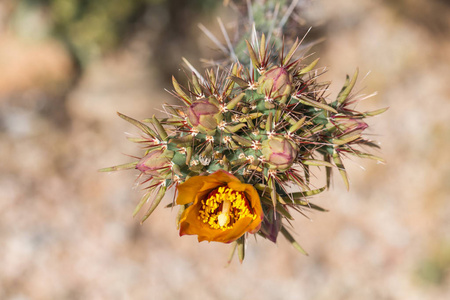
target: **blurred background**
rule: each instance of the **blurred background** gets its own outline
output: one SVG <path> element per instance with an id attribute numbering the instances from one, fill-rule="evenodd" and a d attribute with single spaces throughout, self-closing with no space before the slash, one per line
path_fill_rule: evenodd
<path id="1" fill-rule="evenodd" d="M 220 36 L 216 15 L 226 24 L 242 17 L 232 7 L 245 7 L 245 2 L 232 1 L 224 8 L 222 1 L 116 0 L 1 0 L 0 8 L 0 299 L 420 299 L 442 299 L 450 294 L 450 131 L 448 119 L 450 111 L 450 4 L 444 0 L 359 0 L 320 0 L 300 1 L 293 15 L 300 37 L 310 25 L 314 27 L 305 42 L 324 37 L 323 41 L 312 48 L 322 67 L 329 67 L 322 80 L 331 80 L 330 97 L 336 96 L 347 74 L 352 74 L 358 66 L 362 75 L 357 88 L 367 94 L 377 91 L 378 95 L 360 104 L 361 111 L 390 106 L 387 112 L 370 120 L 370 134 L 380 142 L 381 150 L 374 153 L 387 159 L 385 165 L 366 160 L 346 160 L 352 187 L 348 193 L 336 174 L 332 189 L 315 197 L 314 202 L 330 210 L 325 213 L 311 212 L 308 219 L 298 214 L 295 222 L 296 238 L 310 255 L 302 256 L 283 239 L 276 245 L 261 239 L 249 239 L 245 261 L 241 266 L 236 259 L 227 267 L 229 245 L 200 243 L 193 236 L 179 238 L 175 223 L 176 211 L 160 207 L 142 227 L 131 215 L 142 193 L 135 183 L 137 172 L 98 173 L 96 169 L 132 161 L 125 155 L 139 155 L 139 149 L 125 139 L 127 133 L 136 134 L 137 130 L 116 116 L 117 110 L 140 120 L 159 113 L 160 104 L 175 101 L 164 89 L 171 90 L 171 74 L 183 81 L 182 55 L 200 69 L 199 58 L 219 56 L 214 46 L 197 27 L 199 22 Z"/>

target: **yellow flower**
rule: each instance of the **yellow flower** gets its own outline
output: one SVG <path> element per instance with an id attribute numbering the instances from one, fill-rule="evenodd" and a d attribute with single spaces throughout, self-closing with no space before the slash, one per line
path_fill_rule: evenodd
<path id="1" fill-rule="evenodd" d="M 259 230 L 263 217 L 263 213 L 258 193 L 252 185 L 243 183 L 233 175 L 222 170 L 216 172 L 207 176 L 194 176 L 178 186 L 178 191 L 177 204 L 182 205 L 193 203 L 183 211 L 179 222 L 180 228 L 180 236 L 185 235 L 198 235 L 198 242 L 206 240 L 227 243 L 234 241 L 247 232 L 255 233 Z"/>

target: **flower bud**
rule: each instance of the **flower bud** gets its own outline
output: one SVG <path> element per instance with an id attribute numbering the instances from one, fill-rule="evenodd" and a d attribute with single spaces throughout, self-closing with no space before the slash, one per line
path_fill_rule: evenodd
<path id="1" fill-rule="evenodd" d="M 264 216 L 263 222 L 261 224 L 260 232 L 262 236 L 263 236 L 273 242 L 276 243 L 278 235 L 281 229 L 282 225 L 281 220 L 282 222 L 282 216 L 277 211 L 276 216 L 271 208 Z"/>
<path id="2" fill-rule="evenodd" d="M 220 111 L 218 101 L 213 97 L 208 97 L 210 98 L 205 98 L 194 101 L 189 108 L 187 114 L 188 121 L 190 125 L 198 130 L 199 132 L 210 135 L 214 135 L 217 127 L 220 122 L 221 122 L 223 117 Z"/>
<path id="3" fill-rule="evenodd" d="M 262 153 L 264 157 L 270 168 L 282 171 L 287 170 L 293 163 L 296 158 L 298 150 L 297 146 L 290 140 L 280 136 L 276 136 L 266 140 L 262 144 Z"/>
<path id="4" fill-rule="evenodd" d="M 368 127 L 367 123 L 366 123 L 360 119 L 356 119 L 350 118 L 349 119 L 345 118 L 337 118 L 336 121 L 336 125 L 341 131 L 343 135 L 352 133 L 352 135 L 356 135 L 360 136 L 363 131 Z"/>
<path id="5" fill-rule="evenodd" d="M 284 102 L 285 100 L 291 92 L 292 88 L 292 75 L 283 67 L 276 67 L 267 71 L 259 78 L 258 82 L 258 86 L 257 93 L 268 95 L 272 98 L 276 98 L 279 102 Z"/>
<path id="6" fill-rule="evenodd" d="M 171 159 L 173 158 L 174 152 L 172 151 L 159 149 L 157 150 L 152 150 L 146 155 L 142 158 L 140 160 L 136 166 L 136 169 L 140 170 L 143 174 L 154 176 L 156 177 L 164 175 L 168 171 L 171 164 Z"/>

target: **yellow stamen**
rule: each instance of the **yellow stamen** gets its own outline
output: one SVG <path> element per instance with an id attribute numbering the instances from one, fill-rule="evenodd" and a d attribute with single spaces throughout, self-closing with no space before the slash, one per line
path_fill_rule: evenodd
<path id="1" fill-rule="evenodd" d="M 250 212 L 248 201 L 244 193 L 236 191 L 227 187 L 219 187 L 211 192 L 206 199 L 201 200 L 201 210 L 200 208 L 198 219 L 207 224 L 212 228 L 224 230 L 232 228 L 236 222 L 245 217 L 249 217 L 256 220 L 256 215 Z"/>

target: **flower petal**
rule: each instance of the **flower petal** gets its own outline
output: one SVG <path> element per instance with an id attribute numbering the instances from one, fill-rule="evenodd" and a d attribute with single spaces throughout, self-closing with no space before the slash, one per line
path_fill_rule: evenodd
<path id="1" fill-rule="evenodd" d="M 234 182 L 241 183 L 240 180 L 230 173 L 227 172 L 223 170 L 219 170 L 208 176 L 209 177 L 213 178 L 220 182 L 225 183 Z"/>
<path id="2" fill-rule="evenodd" d="M 228 183 L 228 187 L 236 191 L 241 192 L 245 191 L 247 187 L 247 185 L 251 187 L 253 187 L 253 186 L 248 184 L 244 184 L 240 182 L 237 182 L 233 181 Z"/>
<path id="3" fill-rule="evenodd" d="M 262 220 L 264 216 L 261 204 L 259 195 L 255 188 L 251 185 L 247 184 L 244 192 L 249 200 L 251 207 L 253 210 L 252 214 L 253 213 L 259 216 L 260 216 L 261 220 Z"/>
<path id="4" fill-rule="evenodd" d="M 178 195 L 176 200 L 177 204 L 182 205 L 190 203 L 194 201 L 195 197 L 200 189 L 203 187 L 205 180 L 208 176 L 195 176 L 190 178 L 183 183 L 179 185 L 178 185 L 177 189 L 178 191 Z"/>
<path id="5" fill-rule="evenodd" d="M 214 241 L 214 238 L 217 234 L 218 230 L 212 229 L 208 224 L 204 223 L 197 218 L 199 214 L 200 205 L 191 205 L 184 211 L 180 219 L 180 236 L 187 235 L 198 235 L 199 242 L 205 240 L 210 241 Z"/>

